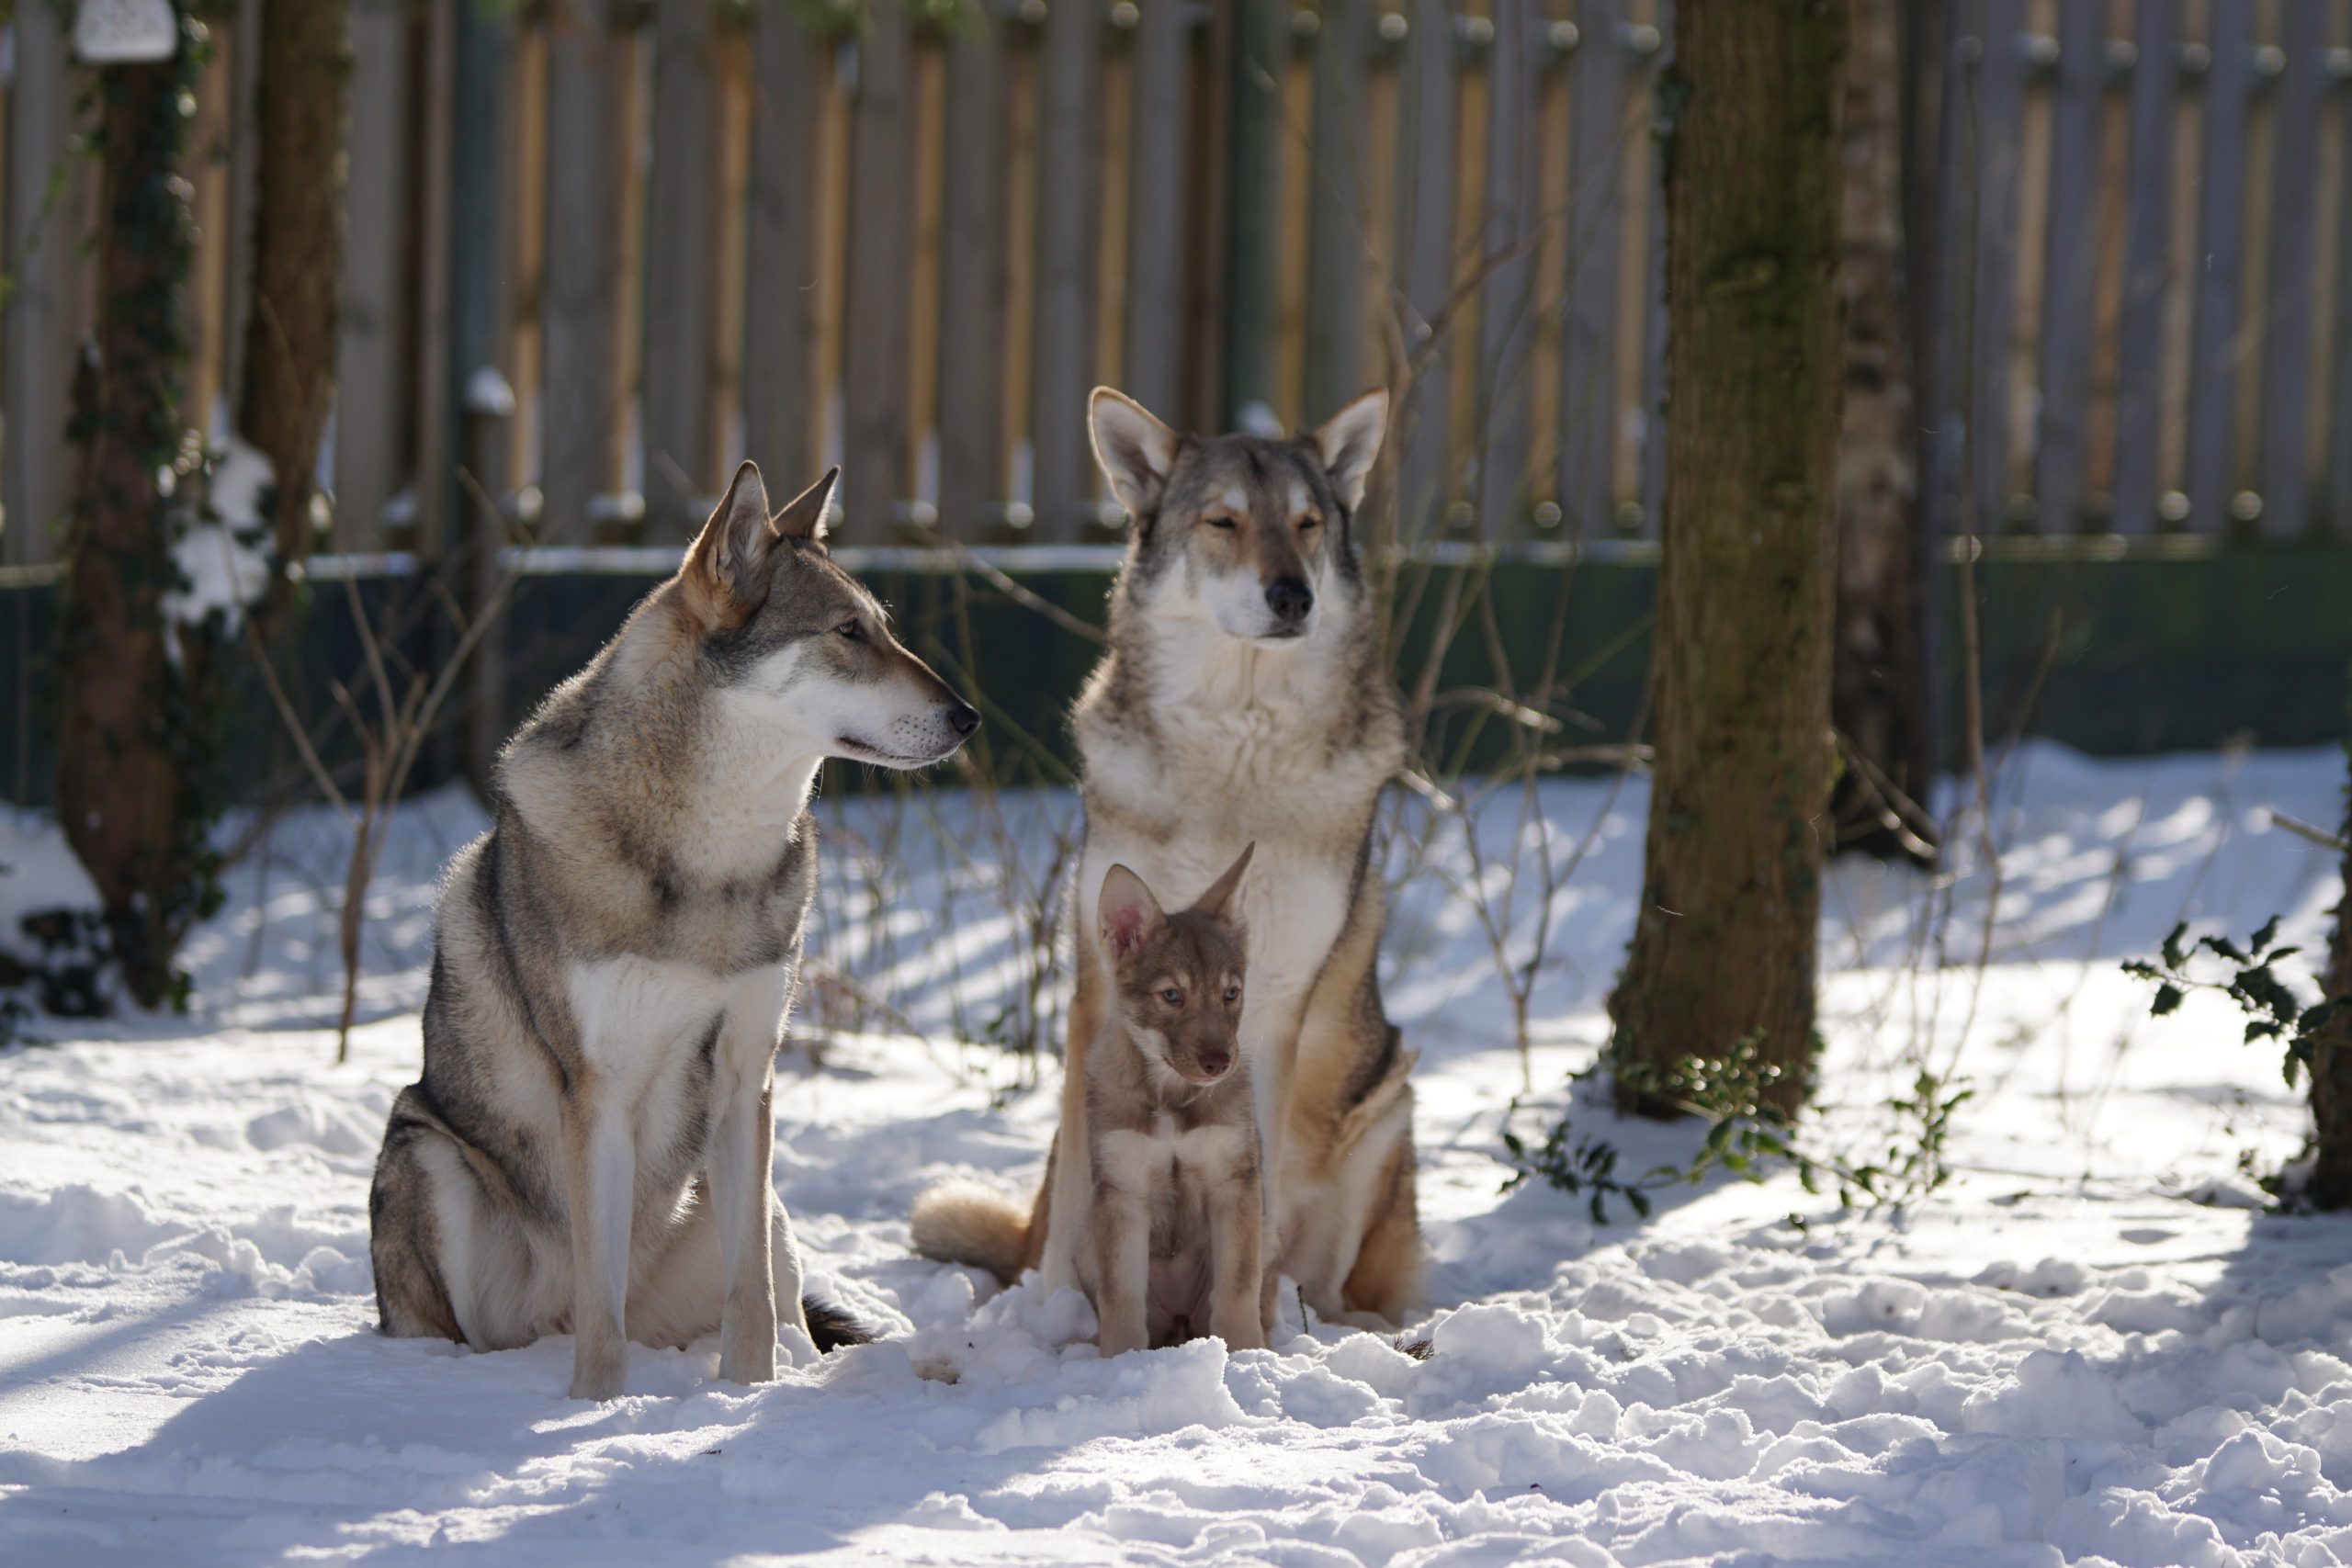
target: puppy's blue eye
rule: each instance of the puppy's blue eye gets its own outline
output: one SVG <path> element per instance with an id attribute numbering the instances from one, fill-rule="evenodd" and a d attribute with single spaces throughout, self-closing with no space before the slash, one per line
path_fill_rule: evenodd
<path id="1" fill-rule="evenodd" d="M 1183 994 L 1180 988 L 1169 987 L 1164 989 L 1159 993 L 1162 1000 L 1170 1006 L 1181 1006 L 1183 999 Z"/>
<path id="2" fill-rule="evenodd" d="M 1241 994 L 1238 987 L 1228 987 L 1226 991 L 1224 998 L 1227 1004 L 1231 1004 L 1238 1000 Z"/>

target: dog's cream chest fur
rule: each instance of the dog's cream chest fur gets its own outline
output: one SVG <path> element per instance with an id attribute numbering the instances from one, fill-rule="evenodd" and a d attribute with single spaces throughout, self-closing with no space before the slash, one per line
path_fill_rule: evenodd
<path id="1" fill-rule="evenodd" d="M 640 1149 L 666 1147 L 688 1126 L 715 1107 L 691 1103 L 701 1046 L 717 1031 L 707 1095 L 716 1101 L 738 1086 L 758 1084 L 775 1048 L 792 977 L 791 965 L 781 963 L 723 977 L 692 963 L 623 955 L 572 966 L 567 976 L 567 991 L 587 1062 L 631 1105 Z"/>

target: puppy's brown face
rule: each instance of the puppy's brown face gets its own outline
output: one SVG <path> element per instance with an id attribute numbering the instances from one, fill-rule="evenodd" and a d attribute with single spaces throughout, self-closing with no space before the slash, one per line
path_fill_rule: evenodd
<path id="1" fill-rule="evenodd" d="M 1191 908 L 1165 915 L 1148 887 L 1123 865 L 1111 868 L 1098 901 L 1098 923 L 1114 980 L 1114 1005 L 1130 1039 L 1157 1066 L 1191 1085 L 1208 1086 L 1228 1077 L 1239 1061 L 1238 1027 L 1242 1012 L 1246 958 L 1243 931 L 1234 913 L 1237 891 L 1250 852 L 1247 849 L 1232 868 Z"/>
<path id="2" fill-rule="evenodd" d="M 1122 394 L 1098 388 L 1091 410 L 1096 454 L 1114 491 L 1136 519 L 1137 548 L 1131 566 L 1136 592 L 1183 598 L 1229 637 L 1274 646 L 1311 637 L 1334 597 L 1351 601 L 1360 585 L 1351 524 L 1385 425 L 1385 391 L 1367 392 L 1315 432 L 1287 441 L 1238 434 L 1201 441 L 1180 435 Z"/>

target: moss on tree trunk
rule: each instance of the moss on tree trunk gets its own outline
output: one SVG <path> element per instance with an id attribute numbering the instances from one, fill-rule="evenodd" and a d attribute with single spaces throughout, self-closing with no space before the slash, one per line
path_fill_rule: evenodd
<path id="1" fill-rule="evenodd" d="M 1645 1075 L 1685 1056 L 1719 1059 L 1744 1039 L 1785 1073 L 1772 1093 L 1788 1105 L 1801 1100 L 1811 1054 L 1821 865 L 1829 838 L 1831 621 L 1836 571 L 1834 507 L 1842 363 L 1838 298 L 1840 66 L 1847 41 L 1843 0 L 1679 0 L 1675 12 L 1675 64 L 1667 78 L 1668 489 L 1653 675 L 1656 758 L 1642 902 L 1625 970 L 1611 1001 L 1618 1097 L 1631 1110 L 1664 1109 L 1640 1089 Z"/>
<path id="2" fill-rule="evenodd" d="M 69 437 L 81 450 L 69 527 L 61 621 L 59 816 L 69 841 L 98 887 L 125 984 L 137 1001 L 152 1007 L 177 998 L 173 959 L 181 934 L 211 903 L 214 866 L 200 798 L 218 719 L 204 699 L 202 681 L 168 654 L 162 596 L 177 582 L 169 506 L 158 477 L 181 456 L 180 379 L 187 347 L 181 306 L 194 235 L 179 165 L 187 125 L 181 105 L 196 67 L 186 42 L 178 58 L 160 63 L 107 67 L 96 73 L 101 189 L 96 248 L 101 296 L 93 349 L 78 378 Z"/>

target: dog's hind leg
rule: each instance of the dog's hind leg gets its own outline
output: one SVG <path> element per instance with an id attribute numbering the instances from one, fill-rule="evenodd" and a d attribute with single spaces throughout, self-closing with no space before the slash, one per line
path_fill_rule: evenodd
<path id="1" fill-rule="evenodd" d="M 412 1087 L 395 1103 L 370 1191 L 371 1252 L 382 1333 L 401 1337 L 437 1337 L 461 1342 L 465 1337 L 452 1302 L 441 1258 L 435 1173 L 429 1168 L 421 1146 L 442 1136 L 433 1124 L 409 1104 L 416 1091 Z"/>

